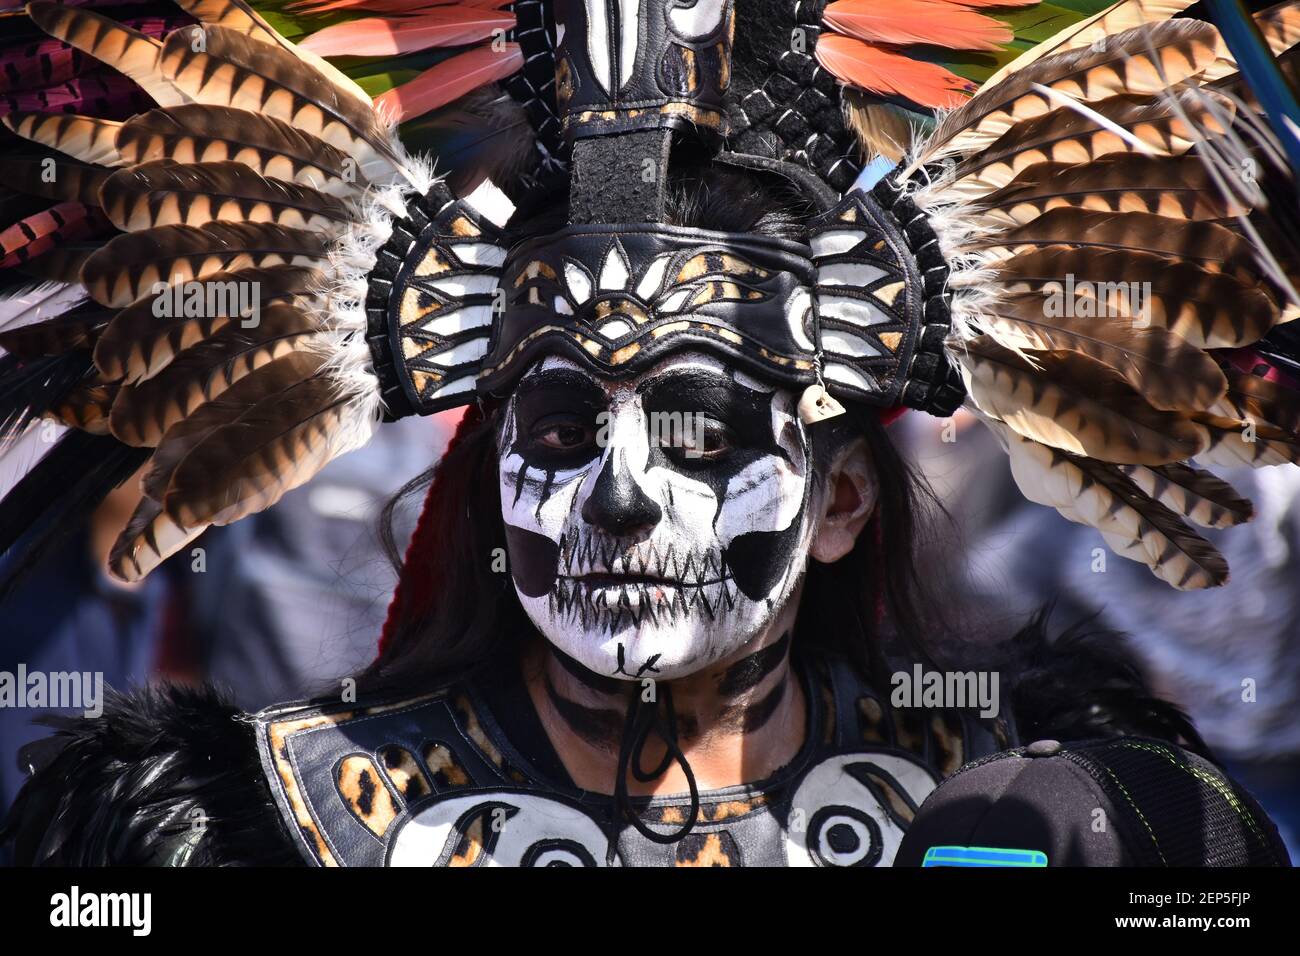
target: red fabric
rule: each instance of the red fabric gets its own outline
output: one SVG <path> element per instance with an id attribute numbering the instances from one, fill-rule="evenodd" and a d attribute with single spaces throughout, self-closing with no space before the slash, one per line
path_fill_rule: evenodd
<path id="1" fill-rule="evenodd" d="M 418 617 L 430 609 L 437 586 L 430 562 L 417 559 L 420 555 L 431 553 L 436 544 L 433 534 L 431 506 L 438 484 L 436 477 L 427 491 L 415 529 L 405 554 L 397 586 L 390 602 L 378 645 L 378 656 L 382 657 L 400 621 L 405 617 Z M 476 406 L 465 410 L 457 410 L 450 414 L 460 414 L 461 417 L 447 450 L 451 450 L 471 427 L 481 421 L 481 415 Z"/>

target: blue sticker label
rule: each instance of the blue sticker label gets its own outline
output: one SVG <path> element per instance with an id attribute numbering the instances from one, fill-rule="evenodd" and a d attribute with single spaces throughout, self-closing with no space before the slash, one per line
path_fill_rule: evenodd
<path id="1" fill-rule="evenodd" d="M 933 846 L 926 851 L 922 867 L 1046 867 L 1048 863 L 1046 854 L 1041 851 L 1003 848 L 952 846 Z"/>

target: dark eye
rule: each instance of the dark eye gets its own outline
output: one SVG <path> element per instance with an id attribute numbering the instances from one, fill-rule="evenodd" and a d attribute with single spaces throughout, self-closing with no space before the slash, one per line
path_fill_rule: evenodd
<path id="1" fill-rule="evenodd" d="M 530 427 L 530 436 L 535 445 L 543 449 L 559 452 L 570 452 L 590 446 L 594 440 L 594 432 L 590 424 L 577 418 L 568 416 L 547 416 Z"/>
<path id="2" fill-rule="evenodd" d="M 696 463 L 707 464 L 724 458 L 732 452 L 735 446 L 735 437 L 728 426 L 718 421 L 699 414 L 685 415 L 680 424 L 665 430 L 659 437 L 660 447 L 665 447 L 675 459 L 685 464 Z"/>

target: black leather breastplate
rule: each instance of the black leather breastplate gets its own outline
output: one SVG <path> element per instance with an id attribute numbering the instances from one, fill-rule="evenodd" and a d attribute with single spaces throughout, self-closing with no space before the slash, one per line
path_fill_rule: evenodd
<path id="1" fill-rule="evenodd" d="M 820 663 L 808 673 L 809 720 L 807 741 L 796 759 L 762 783 L 701 792 L 699 821 L 688 836 L 668 846 L 650 841 L 627 824 L 611 828 L 612 798 L 551 781 L 508 739 L 481 692 L 465 684 L 415 699 L 370 705 L 292 706 L 266 710 L 255 717 L 263 766 L 280 809 L 309 863 L 330 866 L 605 865 L 609 834 L 616 831 L 615 865 L 707 866 L 712 865 L 889 865 L 918 806 L 940 781 L 964 763 L 1014 744 L 1007 730 L 954 710 L 894 709 L 844 664 Z M 689 812 L 684 795 L 638 801 L 642 821 L 665 833 L 676 831 Z M 517 706 L 532 709 L 525 695 Z"/>

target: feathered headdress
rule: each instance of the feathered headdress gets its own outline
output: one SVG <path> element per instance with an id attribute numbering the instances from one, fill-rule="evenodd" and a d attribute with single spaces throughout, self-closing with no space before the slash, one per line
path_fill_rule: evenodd
<path id="1" fill-rule="evenodd" d="M 1223 584 L 1227 564 L 1192 528 L 1247 521 L 1251 505 L 1198 464 L 1297 462 L 1296 338 L 1283 324 L 1297 314 L 1294 180 L 1279 142 L 1214 25 L 1180 17 L 1185 0 L 1054 5 L 943 0 L 811 0 L 517 0 L 318 0 L 254 10 L 241 0 L 182 0 L 165 8 L 37 1 L 5 17 L 15 39 L 0 52 L 0 103 L 16 144 L 0 163 L 0 263 L 9 297 L 0 316 L 0 423 L 15 442 L 54 422 L 68 426 L 0 505 L 0 548 L 21 550 L 20 566 L 141 466 L 140 503 L 110 557 L 114 574 L 138 579 L 205 530 L 267 507 L 390 420 L 506 393 L 537 354 L 559 351 L 607 375 L 632 374 L 676 347 L 702 348 L 805 393 L 804 419 L 815 422 L 848 401 L 948 415 L 964 404 L 1001 437 L 1025 495 L 1099 529 L 1112 548 L 1180 588 Z M 816 208 L 807 243 L 665 225 L 666 176 L 682 141 L 754 176 L 779 178 Z M 487 179 L 515 199 L 565 189 L 569 224 L 513 247 L 462 196 Z M 1293 75 L 1300 5 L 1292 0 L 1255 18 L 1284 75 Z"/>

